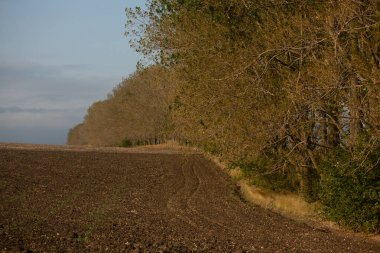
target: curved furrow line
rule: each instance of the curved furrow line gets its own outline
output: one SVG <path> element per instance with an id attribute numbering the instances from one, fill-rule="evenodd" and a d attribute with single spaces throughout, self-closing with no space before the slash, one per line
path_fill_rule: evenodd
<path id="1" fill-rule="evenodd" d="M 196 156 L 193 155 L 187 159 L 187 160 L 181 167 L 181 176 L 184 180 L 183 186 L 177 192 L 168 202 L 168 206 L 171 212 L 175 213 L 176 217 L 185 222 L 191 225 L 204 232 L 207 230 L 209 233 L 221 229 L 228 231 L 230 229 L 226 226 L 211 219 L 197 210 L 194 206 L 190 204 L 191 200 L 194 199 L 195 194 L 199 193 L 201 184 L 201 178 L 196 171 Z"/>
<path id="2" fill-rule="evenodd" d="M 183 181 L 182 185 L 173 196 L 169 198 L 166 205 L 167 209 L 172 213 L 180 220 L 186 223 L 194 228 L 198 230 L 199 228 L 197 224 L 187 217 L 187 215 L 183 215 L 184 208 L 180 206 L 184 204 L 180 202 L 183 201 L 187 191 L 186 188 L 187 183 L 188 185 L 188 180 L 185 174 L 184 170 L 185 166 L 189 163 L 190 158 L 186 157 L 182 163 L 181 162 L 180 171 L 180 175 L 181 181 Z"/>
<path id="3" fill-rule="evenodd" d="M 202 182 L 201 178 L 198 173 L 195 166 L 196 162 L 196 158 L 194 156 L 194 161 L 192 164 L 191 169 L 194 174 L 194 175 L 197 180 L 197 187 L 189 197 L 187 198 L 186 203 L 190 210 L 196 215 L 200 218 L 206 220 L 209 224 L 213 224 L 230 232 L 230 228 L 221 223 L 216 221 L 209 217 L 203 214 L 197 210 L 196 209 L 195 205 L 191 204 L 191 201 L 195 199 L 196 198 L 193 198 L 195 194 L 199 192 L 201 188 Z M 215 230 L 213 229 L 215 228 L 211 227 L 209 229 L 210 231 Z M 209 196 L 207 197 L 211 198 L 214 196 Z"/>

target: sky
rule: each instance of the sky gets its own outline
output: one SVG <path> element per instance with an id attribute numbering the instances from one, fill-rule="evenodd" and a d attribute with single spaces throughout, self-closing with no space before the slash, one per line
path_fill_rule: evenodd
<path id="1" fill-rule="evenodd" d="M 134 72 L 136 64 L 141 57 L 129 47 L 128 38 L 124 37 L 126 19 L 125 12 L 125 7 L 144 6 L 145 0 L 35 0 L 0 0 L 0 142 L 11 142 L 53 144 L 65 144 L 68 130 L 82 121 L 88 107 L 94 102 L 105 98 L 117 84 Z"/>

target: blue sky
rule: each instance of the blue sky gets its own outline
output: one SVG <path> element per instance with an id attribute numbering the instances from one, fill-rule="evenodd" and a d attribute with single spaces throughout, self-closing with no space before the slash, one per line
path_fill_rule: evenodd
<path id="1" fill-rule="evenodd" d="M 68 130 L 82 120 L 87 108 L 95 101 L 102 99 L 124 78 L 134 72 L 136 63 L 140 57 L 129 47 L 128 40 L 124 35 L 126 19 L 124 9 L 127 7 L 144 6 L 145 0 L 40 0 L 36 1 L 28 0 L 0 0 L 0 142 L 20 142 L 35 143 L 64 144 Z"/>

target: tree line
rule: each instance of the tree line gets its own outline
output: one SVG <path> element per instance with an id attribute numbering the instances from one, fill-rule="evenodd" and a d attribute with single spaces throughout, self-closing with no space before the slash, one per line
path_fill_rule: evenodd
<path id="1" fill-rule="evenodd" d="M 149 0 L 145 8 L 127 9 L 127 34 L 133 47 L 145 56 L 141 64 L 146 66 L 116 88 L 108 99 L 91 106 L 83 123 L 72 129 L 69 135 L 69 143 L 105 145 L 117 145 L 125 139 L 134 140 L 148 136 L 176 136 L 191 144 L 221 157 L 233 167 L 239 166 L 254 184 L 275 190 L 297 192 L 310 202 L 321 201 L 329 217 L 356 230 L 380 231 L 380 0 L 226 0 Z M 140 94 L 133 98 L 130 94 Z"/>
<path id="2" fill-rule="evenodd" d="M 169 120 L 169 107 L 174 96 L 176 81 L 175 73 L 159 66 L 151 66 L 151 67 L 140 70 L 123 81 L 108 95 L 107 99 L 93 103 L 88 110 L 83 122 L 70 130 L 68 134 L 68 145 L 117 146 L 128 146 L 150 144 L 156 144 L 170 137 L 167 129 L 170 127 Z"/>

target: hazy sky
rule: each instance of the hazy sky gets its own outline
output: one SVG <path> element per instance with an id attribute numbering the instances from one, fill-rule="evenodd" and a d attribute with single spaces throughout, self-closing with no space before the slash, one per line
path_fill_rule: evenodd
<path id="1" fill-rule="evenodd" d="M 104 99 L 109 92 L 124 78 L 133 72 L 139 56 L 128 46 L 128 39 L 124 36 L 126 19 L 124 9 L 131 6 L 144 6 L 145 0 L 43 0 L 0 0 L 0 142 L 15 142 L 64 144 L 68 130 L 82 120 L 87 108 L 96 100 Z"/>

